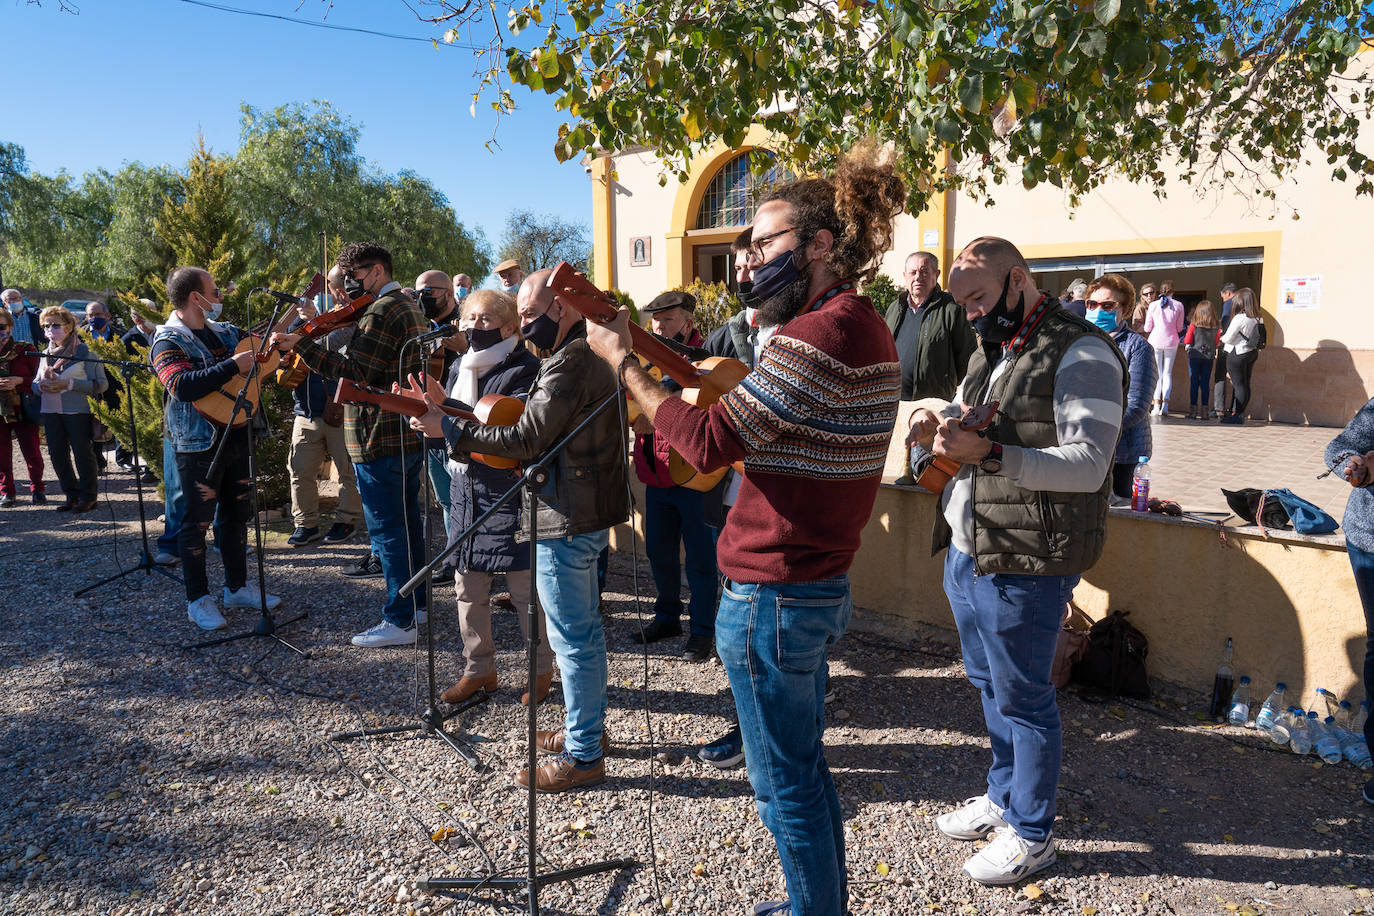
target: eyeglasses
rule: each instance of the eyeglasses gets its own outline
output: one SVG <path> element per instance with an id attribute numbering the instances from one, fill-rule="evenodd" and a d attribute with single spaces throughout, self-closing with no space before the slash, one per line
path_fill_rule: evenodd
<path id="1" fill-rule="evenodd" d="M 753 259 L 760 262 L 764 261 L 764 250 L 766 245 L 773 240 L 787 233 L 795 231 L 795 227 L 790 227 L 757 239 L 751 242 L 748 250 Z"/>
<path id="2" fill-rule="evenodd" d="M 41 325 L 42 329 L 47 329 L 62 328 L 66 326 L 61 323 L 46 323 Z"/>
<path id="3" fill-rule="evenodd" d="M 358 272 L 360 271 L 365 273 L 377 266 L 374 262 L 373 264 L 361 265 L 354 267 L 349 273 L 350 277 L 355 280 L 359 280 Z"/>
<path id="4" fill-rule="evenodd" d="M 1122 304 L 1113 300 L 1102 300 L 1086 299 L 1085 306 L 1089 308 L 1112 310 L 1118 308 Z"/>

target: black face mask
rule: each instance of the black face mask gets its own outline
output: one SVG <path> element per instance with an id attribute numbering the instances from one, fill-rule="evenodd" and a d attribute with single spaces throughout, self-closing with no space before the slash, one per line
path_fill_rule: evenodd
<path id="1" fill-rule="evenodd" d="M 1000 344 L 1009 341 L 1014 335 L 1024 320 L 1024 292 L 1020 295 L 1015 309 L 1007 309 L 1010 280 L 1010 272 L 1006 278 L 1000 298 L 989 312 L 972 320 L 972 324 L 979 337 L 985 342 Z"/>
<path id="2" fill-rule="evenodd" d="M 434 292 L 426 289 L 418 292 L 418 301 L 426 318 L 432 320 L 437 320 L 444 310 L 444 304 Z"/>
<path id="3" fill-rule="evenodd" d="M 359 281 L 350 276 L 344 280 L 344 290 L 350 300 L 358 298 L 366 292 L 364 285 Z"/>
<path id="4" fill-rule="evenodd" d="M 755 309 L 759 306 L 760 300 L 753 294 L 753 284 L 752 280 L 745 280 L 738 283 L 738 298 L 742 306 Z"/>
<path id="5" fill-rule="evenodd" d="M 559 329 L 559 324 L 546 313 L 521 327 L 521 332 L 525 339 L 531 342 L 538 350 L 550 350 L 556 342 Z"/>
<path id="6" fill-rule="evenodd" d="M 476 351 L 484 350 L 499 343 L 504 339 L 499 328 L 488 329 L 472 328 L 466 331 L 466 335 L 471 348 Z"/>

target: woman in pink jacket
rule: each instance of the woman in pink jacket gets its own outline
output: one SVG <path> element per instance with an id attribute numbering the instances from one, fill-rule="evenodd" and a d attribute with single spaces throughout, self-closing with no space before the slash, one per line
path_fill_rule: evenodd
<path id="1" fill-rule="evenodd" d="M 1149 304 L 1143 330 L 1154 351 L 1158 373 L 1152 415 L 1164 416 L 1168 414 L 1172 383 L 1172 372 L 1184 324 L 1184 305 L 1170 295 L 1172 290 L 1164 283 L 1161 287 L 1161 297 Z"/>

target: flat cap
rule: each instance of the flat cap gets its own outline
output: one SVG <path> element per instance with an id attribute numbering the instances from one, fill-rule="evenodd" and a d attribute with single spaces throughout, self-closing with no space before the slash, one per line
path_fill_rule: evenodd
<path id="1" fill-rule="evenodd" d="M 506 259 L 498 264 L 494 269 L 494 273 L 501 273 L 501 272 L 513 269 L 517 269 L 521 266 L 518 261 L 514 259 Z"/>
<path id="2" fill-rule="evenodd" d="M 648 303 L 641 311 L 648 314 L 679 307 L 694 311 L 697 303 L 695 297 L 683 291 L 671 290 L 660 294 Z"/>

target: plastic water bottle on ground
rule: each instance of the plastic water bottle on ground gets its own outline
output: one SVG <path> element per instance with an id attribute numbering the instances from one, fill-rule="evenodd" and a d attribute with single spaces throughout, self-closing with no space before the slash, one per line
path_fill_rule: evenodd
<path id="1" fill-rule="evenodd" d="M 1325 763 L 1333 765 L 1341 762 L 1343 754 L 1339 740 L 1334 731 L 1334 717 L 1328 716 L 1320 720 L 1316 711 L 1308 712 L 1309 728 L 1314 738 L 1314 747 L 1318 755 Z"/>
<path id="2" fill-rule="evenodd" d="M 1363 735 L 1365 725 L 1369 716 L 1369 701 L 1362 701 L 1359 710 L 1354 716 L 1351 722 L 1351 730 L 1358 735 Z"/>
<path id="3" fill-rule="evenodd" d="M 1339 711 L 1335 714 L 1339 727 L 1349 730 L 1352 719 L 1352 708 L 1349 701 L 1341 701 L 1339 705 Z"/>
<path id="4" fill-rule="evenodd" d="M 1134 469 L 1133 480 L 1132 510 L 1139 512 L 1148 512 L 1150 473 L 1149 456 L 1140 456 L 1138 463 Z"/>
<path id="5" fill-rule="evenodd" d="M 1226 721 L 1235 684 L 1234 671 L 1231 665 L 1233 654 L 1233 641 L 1229 636 L 1225 646 L 1223 659 L 1214 678 L 1214 686 L 1209 709 L 1209 717 L 1216 722 Z"/>
<path id="6" fill-rule="evenodd" d="M 1288 706 L 1281 715 L 1273 719 L 1271 726 L 1266 732 L 1275 744 L 1282 746 L 1289 744 L 1294 709 Z M 1258 718 L 1256 722 L 1258 728 Z"/>
<path id="7" fill-rule="evenodd" d="M 1229 724 L 1238 727 L 1246 727 L 1249 723 L 1250 698 L 1249 693 L 1250 678 L 1243 676 L 1233 693 L 1228 718 Z"/>
<path id="8" fill-rule="evenodd" d="M 1362 734 L 1353 732 L 1346 728 L 1337 726 L 1335 730 L 1344 756 L 1351 763 L 1361 769 L 1367 770 L 1374 766 L 1374 761 L 1371 757 L 1371 751 Z"/>
<path id="9" fill-rule="evenodd" d="M 1318 692 L 1325 704 L 1325 712 L 1322 717 L 1328 716 L 1335 717 L 1339 716 L 1340 706 L 1340 702 L 1337 696 L 1333 693 L 1319 687 Z"/>
<path id="10" fill-rule="evenodd" d="M 1303 756 L 1311 752 L 1313 748 L 1313 738 L 1308 727 L 1308 721 L 1303 710 L 1295 707 L 1290 728 L 1290 748 L 1296 754 Z"/>
<path id="11" fill-rule="evenodd" d="M 1275 723 L 1285 708 L 1284 702 L 1286 686 L 1283 682 L 1278 682 L 1275 689 L 1265 701 L 1256 717 L 1256 728 L 1269 733 L 1274 727 Z M 1282 740 L 1274 739 L 1281 744 L 1289 740 L 1286 734 Z"/>

